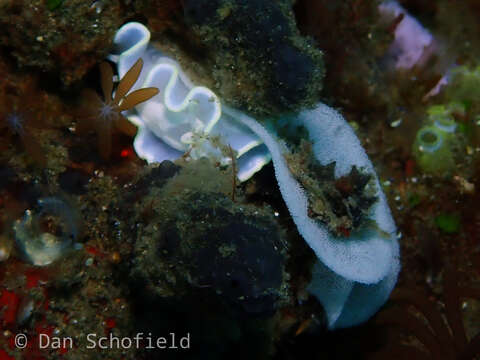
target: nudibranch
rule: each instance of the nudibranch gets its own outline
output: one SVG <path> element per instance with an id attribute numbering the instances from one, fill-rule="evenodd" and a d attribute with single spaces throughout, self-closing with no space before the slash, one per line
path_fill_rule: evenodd
<path id="1" fill-rule="evenodd" d="M 240 180 L 246 180 L 271 159 L 273 163 L 278 184 L 282 195 L 299 232 L 314 252 L 317 258 L 308 289 L 322 304 L 326 312 L 328 325 L 331 329 L 356 325 L 365 321 L 376 312 L 387 299 L 396 282 L 400 266 L 400 257 L 396 229 L 386 199 L 372 165 L 354 132 L 339 113 L 323 104 L 318 104 L 315 109 L 287 115 L 274 121 L 262 119 L 262 123 L 251 117 L 220 102 L 217 96 L 207 88 L 194 86 L 180 69 L 177 63 L 163 55 L 149 44 L 150 34 L 142 24 L 130 23 L 121 27 L 114 39 L 115 49 L 110 59 L 117 62 L 119 77 L 141 56 L 145 61 L 145 71 L 140 77 L 139 86 L 157 86 L 160 90 L 160 94 L 136 108 L 136 112 L 128 114 L 129 119 L 140 127 L 134 143 L 137 154 L 150 162 L 176 159 L 187 151 L 197 157 L 218 155 L 217 150 L 211 139 L 218 136 L 220 142 L 231 146 L 237 152 Z M 304 132 L 311 144 L 311 156 L 320 168 L 335 163 L 333 178 L 338 180 L 359 169 L 369 181 L 369 194 L 376 198 L 365 210 L 365 222 L 344 235 L 333 233 L 327 225 L 311 217 L 310 199 L 310 188 L 301 183 L 292 171 L 292 165 L 287 158 L 290 153 L 288 136 L 281 139 L 279 134 L 282 123 Z"/>
<path id="2" fill-rule="evenodd" d="M 178 63 L 164 55 L 150 44 L 150 33 L 144 25 L 133 22 L 126 24 L 119 29 L 114 39 L 114 50 L 109 59 L 117 63 L 119 77 L 122 77 L 140 57 L 144 62 L 143 71 L 132 90 L 143 87 L 157 87 L 161 92 L 147 102 L 136 107 L 135 111 L 127 113 L 127 118 L 139 127 L 134 143 L 134 148 L 138 155 L 149 163 L 176 159 L 188 152 L 190 157 L 195 159 L 204 156 L 216 157 L 223 163 L 232 160 L 220 151 L 217 145 L 219 138 L 223 145 L 231 147 L 236 152 L 237 176 L 242 181 L 246 180 L 271 160 L 268 150 L 254 133 L 230 116 L 222 112 L 222 105 L 216 94 L 206 87 L 194 86 L 180 67 Z"/>

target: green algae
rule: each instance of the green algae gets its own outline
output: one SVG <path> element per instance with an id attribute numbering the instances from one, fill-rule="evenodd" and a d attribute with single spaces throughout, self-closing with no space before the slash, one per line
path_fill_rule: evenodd
<path id="1" fill-rule="evenodd" d="M 460 229 L 460 217 L 456 214 L 443 214 L 436 216 L 434 221 L 435 221 L 436 226 L 442 231 L 448 234 L 451 234 L 458 233 Z"/>
<path id="2" fill-rule="evenodd" d="M 52 11 L 60 7 L 64 1 L 65 0 L 47 0 L 47 8 Z"/>

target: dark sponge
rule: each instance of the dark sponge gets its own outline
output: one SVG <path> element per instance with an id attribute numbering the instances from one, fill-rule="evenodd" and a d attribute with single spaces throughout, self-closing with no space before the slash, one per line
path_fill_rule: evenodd
<path id="1" fill-rule="evenodd" d="M 186 0 L 184 6 L 185 21 L 210 55 L 208 61 L 213 60 L 213 76 L 219 96 L 236 107 L 242 107 L 261 115 L 273 115 L 300 109 L 318 104 L 324 70 L 322 52 L 314 47 L 310 40 L 301 36 L 297 28 L 289 0 Z"/>

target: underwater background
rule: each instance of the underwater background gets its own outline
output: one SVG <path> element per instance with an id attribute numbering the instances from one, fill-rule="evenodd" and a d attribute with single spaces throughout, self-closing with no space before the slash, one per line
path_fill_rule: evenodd
<path id="1" fill-rule="evenodd" d="M 273 0 L 0 0 L 0 359 L 303 359 L 480 359 L 480 60 L 480 5 L 479 1 Z"/>

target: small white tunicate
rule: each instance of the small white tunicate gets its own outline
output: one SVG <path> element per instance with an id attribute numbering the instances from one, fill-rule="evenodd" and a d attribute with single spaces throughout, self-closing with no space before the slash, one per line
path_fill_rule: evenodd
<path id="1" fill-rule="evenodd" d="M 390 125 L 392 128 L 396 128 L 400 126 L 402 122 L 402 119 L 400 118 L 396 120 L 395 120 L 390 123 Z"/>
<path id="2" fill-rule="evenodd" d="M 74 241 L 78 235 L 78 218 L 75 212 L 71 209 L 69 205 L 59 198 L 49 197 L 38 200 L 36 209 L 26 209 L 23 219 L 16 221 L 13 228 L 18 249 L 26 261 L 37 266 L 45 266 L 50 264 L 64 255 L 69 251 L 74 249 Z"/>

